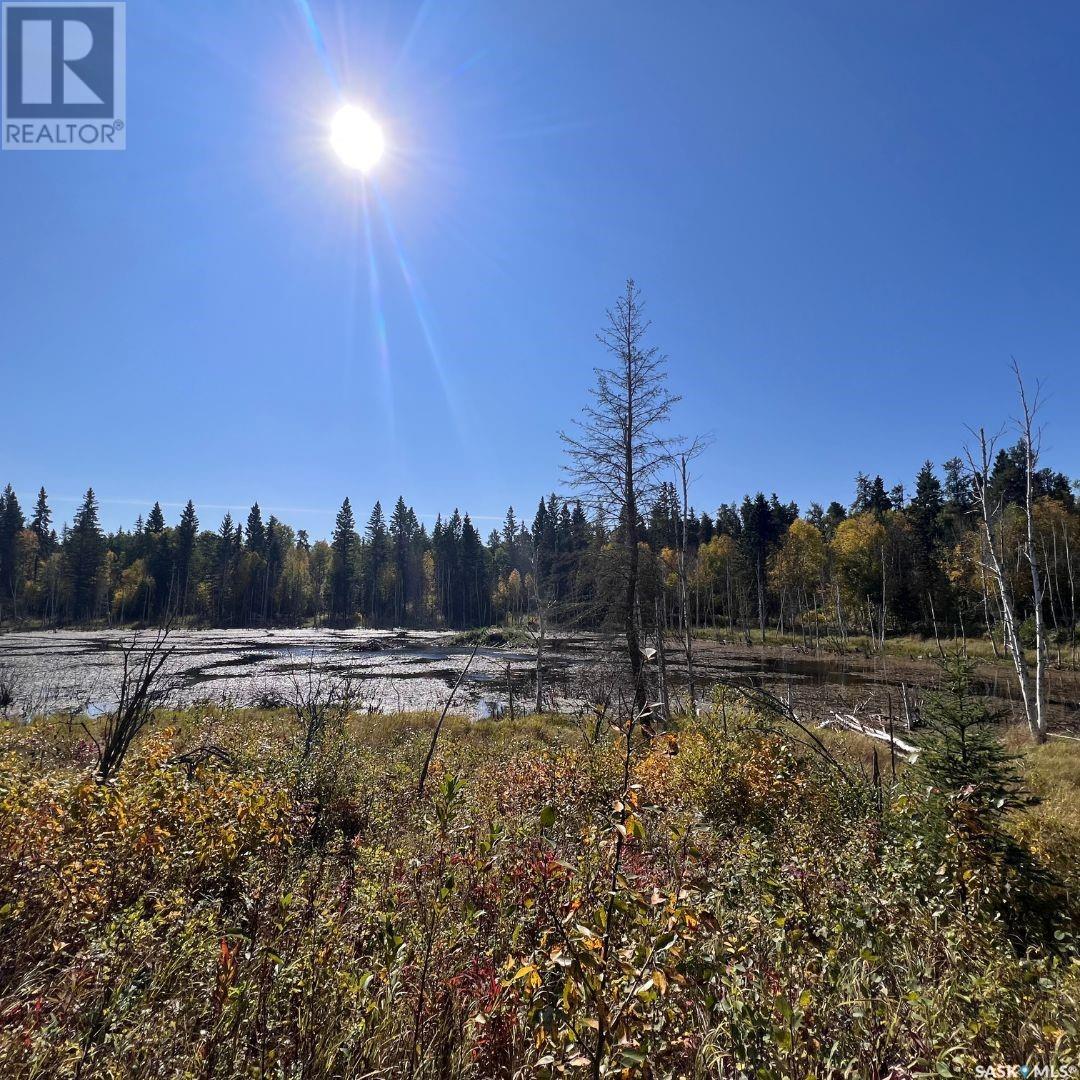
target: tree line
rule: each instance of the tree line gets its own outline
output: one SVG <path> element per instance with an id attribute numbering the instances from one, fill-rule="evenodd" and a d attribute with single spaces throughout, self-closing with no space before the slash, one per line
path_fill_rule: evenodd
<path id="1" fill-rule="evenodd" d="M 169 525 L 159 502 L 129 530 L 103 531 L 96 495 L 89 489 L 70 522 L 58 531 L 43 487 L 27 515 L 10 484 L 0 496 L 0 620 L 48 625 L 154 623 L 169 620 L 233 627 L 329 622 L 343 625 L 471 627 L 524 619 L 543 603 L 553 622 L 598 627 L 618 608 L 626 576 L 625 523 L 587 512 L 585 502 L 552 494 L 541 500 L 528 525 L 510 507 L 502 527 L 483 539 L 467 513 L 438 518 L 430 532 L 401 497 L 388 517 L 377 501 L 361 530 L 346 498 L 329 539 L 316 540 L 253 505 L 242 525 L 227 512 L 216 530 L 202 530 L 193 502 Z M 1001 627 L 1000 601 L 988 573 L 970 473 L 958 457 L 937 468 L 927 460 L 909 488 L 860 473 L 850 502 L 811 503 L 806 509 L 761 492 L 721 506 L 713 513 L 684 510 L 675 481 L 660 481 L 648 507 L 636 517 L 637 609 L 649 614 L 636 625 L 673 622 L 679 609 L 679 559 L 685 552 L 690 623 L 764 639 L 769 631 L 808 639 L 859 634 L 979 634 Z M 1035 537 L 1046 579 L 1041 608 L 1056 647 L 1075 648 L 1080 567 L 1080 521 L 1074 484 L 1061 472 L 1043 468 L 1035 473 Z M 1020 553 L 1025 538 L 1023 442 L 998 451 L 989 474 L 989 500 L 996 509 L 993 537 L 1028 639 L 1035 612 Z"/>

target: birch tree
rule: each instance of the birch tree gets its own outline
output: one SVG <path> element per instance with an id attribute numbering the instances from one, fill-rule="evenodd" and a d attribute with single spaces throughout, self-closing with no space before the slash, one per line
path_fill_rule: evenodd
<path id="1" fill-rule="evenodd" d="M 687 687 L 691 713 L 696 714 L 697 706 L 692 644 L 692 634 L 689 605 L 688 541 L 690 469 L 691 462 L 703 454 L 712 440 L 703 437 L 694 439 L 688 446 L 680 448 L 674 456 L 681 498 L 681 525 L 678 537 L 678 571 L 682 638 L 687 668 Z"/>
<path id="2" fill-rule="evenodd" d="M 1035 427 L 1035 418 L 1040 406 L 1041 387 L 1037 381 L 1030 401 L 1018 365 L 1014 360 L 1013 369 L 1017 381 L 1021 410 L 1021 414 L 1016 423 L 1024 449 L 1025 485 L 1025 539 L 1023 553 L 1031 576 L 1033 615 L 1035 627 L 1035 655 L 1034 715 L 1035 725 L 1032 732 L 1038 742 L 1045 741 L 1047 728 L 1044 707 L 1044 692 L 1046 653 L 1043 594 L 1043 578 L 1038 558 L 1034 504 L 1035 473 L 1039 458 L 1041 442 L 1041 430 Z"/>
<path id="3" fill-rule="evenodd" d="M 1032 674 L 1021 640 L 1016 600 L 1006 567 L 1000 526 L 1004 508 L 1001 499 L 995 497 L 991 489 L 991 463 L 999 435 L 988 436 L 984 428 L 977 430 L 975 447 L 965 450 L 982 533 L 984 567 L 990 575 L 998 593 L 1005 644 L 1012 660 L 1030 733 L 1036 743 L 1046 742 L 1047 733 L 1044 699 L 1045 666 L 1044 659 L 1043 588 L 1035 541 L 1034 506 L 1034 477 L 1039 455 L 1040 434 L 1033 422 L 1039 406 L 1039 386 L 1030 400 L 1015 361 L 1013 367 L 1019 389 L 1021 415 L 1016 422 L 1023 446 L 1025 479 L 1025 531 L 1021 554 L 1031 575 L 1035 630 L 1035 668 Z"/>

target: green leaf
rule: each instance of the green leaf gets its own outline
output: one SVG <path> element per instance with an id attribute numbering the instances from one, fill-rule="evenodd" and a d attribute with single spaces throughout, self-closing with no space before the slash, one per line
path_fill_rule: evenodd
<path id="1" fill-rule="evenodd" d="M 792 1048 L 792 1038 L 789 1029 L 776 1027 L 772 1029 L 772 1038 L 777 1047 L 784 1051 L 790 1051 Z"/>

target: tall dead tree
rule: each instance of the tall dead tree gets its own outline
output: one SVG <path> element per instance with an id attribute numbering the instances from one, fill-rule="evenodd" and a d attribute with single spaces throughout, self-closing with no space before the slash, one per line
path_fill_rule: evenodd
<path id="1" fill-rule="evenodd" d="M 680 596 L 681 630 L 687 667 L 688 693 L 691 712 L 696 714 L 697 706 L 692 644 L 692 631 L 689 610 L 688 536 L 689 510 L 690 463 L 706 451 L 711 440 L 704 438 L 695 438 L 689 445 L 679 448 L 674 458 L 681 493 L 681 527 L 678 539 L 679 555 L 678 573 Z"/>
<path id="2" fill-rule="evenodd" d="M 1013 360 L 1013 369 L 1018 385 L 1021 413 L 1016 422 L 1024 449 L 1025 459 L 1025 512 L 1026 526 L 1023 553 L 1029 569 L 1032 583 L 1032 600 L 1035 636 L 1034 726 L 1031 731 L 1039 743 L 1046 740 L 1046 719 L 1044 707 L 1044 692 L 1046 649 L 1043 603 L 1043 579 L 1039 564 L 1035 539 L 1034 493 L 1035 473 L 1041 447 L 1041 431 L 1035 427 L 1035 418 L 1040 405 L 1041 386 L 1036 382 L 1033 397 L 1029 400 L 1018 364 Z"/>
<path id="3" fill-rule="evenodd" d="M 543 677 L 543 668 L 544 652 L 548 626 L 551 621 L 551 613 L 554 603 L 547 589 L 540 581 L 540 561 L 536 545 L 534 544 L 531 557 L 531 573 L 528 578 L 531 589 L 531 602 L 536 612 L 537 626 L 533 637 L 536 647 L 535 674 L 535 711 L 538 715 L 544 712 L 544 697 L 545 689 Z"/>
<path id="4" fill-rule="evenodd" d="M 591 400 L 575 423 L 573 433 L 561 432 L 570 459 L 565 471 L 570 482 L 595 509 L 617 517 L 624 555 L 624 579 L 619 616 L 625 634 L 637 712 L 646 706 L 646 694 L 638 617 L 639 544 L 640 534 L 639 507 L 656 489 L 658 473 L 671 458 L 672 442 L 662 433 L 677 398 L 666 389 L 666 358 L 645 340 L 650 324 L 645 317 L 641 295 L 632 278 L 627 280 L 624 292 L 607 312 L 607 322 L 596 337 L 610 355 L 609 366 L 594 368 L 595 384 L 590 390 Z"/>
<path id="5" fill-rule="evenodd" d="M 1022 414 L 1016 423 L 1024 450 L 1025 462 L 1025 505 L 1026 529 L 1021 555 L 1028 565 L 1032 580 L 1032 599 L 1036 636 L 1036 659 L 1033 679 L 1020 636 L 1020 622 L 1015 598 L 1005 565 L 1005 554 L 1001 544 L 1003 504 L 991 489 L 991 465 L 998 436 L 988 436 L 982 427 L 976 432 L 976 447 L 966 449 L 969 473 L 979 515 L 983 544 L 983 568 L 989 573 L 997 588 L 1005 642 L 1016 672 L 1026 720 L 1033 740 L 1038 743 L 1046 742 L 1047 732 L 1044 699 L 1045 668 L 1044 657 L 1043 590 L 1035 543 L 1033 492 L 1035 471 L 1039 455 L 1040 433 L 1035 429 L 1034 418 L 1039 406 L 1039 387 L 1030 403 L 1016 362 L 1012 367 L 1018 381 Z"/>

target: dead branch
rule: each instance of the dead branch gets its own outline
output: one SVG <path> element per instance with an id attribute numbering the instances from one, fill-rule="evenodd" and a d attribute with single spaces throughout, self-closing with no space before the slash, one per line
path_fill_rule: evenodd
<path id="1" fill-rule="evenodd" d="M 444 705 L 441 714 L 433 732 L 429 748 L 420 774 L 418 786 L 418 795 L 422 798 L 427 775 L 434 755 L 442 725 L 458 688 L 464 679 L 480 646 L 483 636 L 477 638 L 466 664 L 458 676 Z"/>

